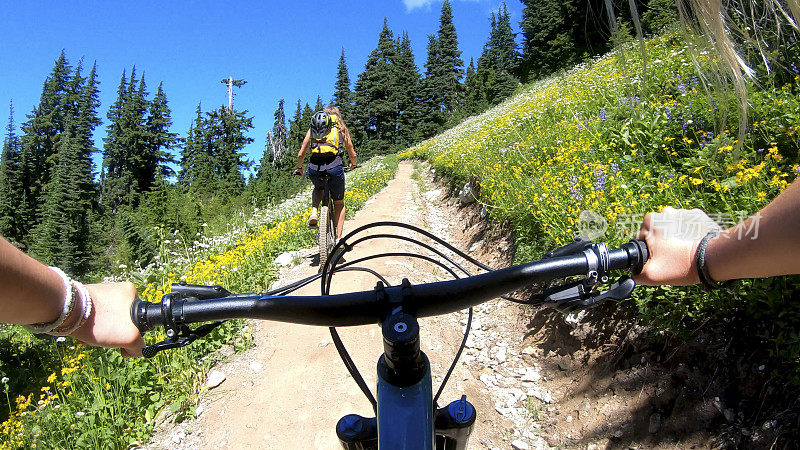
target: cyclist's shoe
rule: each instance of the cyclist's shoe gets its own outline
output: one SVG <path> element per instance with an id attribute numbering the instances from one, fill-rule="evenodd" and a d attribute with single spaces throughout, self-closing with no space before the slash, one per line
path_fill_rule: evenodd
<path id="1" fill-rule="evenodd" d="M 312 212 L 308 219 L 307 224 L 310 227 L 316 227 L 318 223 L 318 218 L 316 213 Z"/>

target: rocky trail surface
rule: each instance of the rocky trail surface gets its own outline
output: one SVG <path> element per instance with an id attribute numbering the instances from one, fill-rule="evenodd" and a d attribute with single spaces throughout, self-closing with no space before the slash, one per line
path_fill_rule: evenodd
<path id="1" fill-rule="evenodd" d="M 602 308 L 582 320 L 495 299 L 476 307 L 468 344 L 439 402 L 444 405 L 465 393 L 479 413 L 468 448 L 482 449 L 611 448 L 704 448 L 721 446 L 706 429 L 735 419 L 736 411 L 714 392 L 723 389 L 701 375 L 703 368 L 686 365 L 677 357 L 671 366 L 650 347 L 637 347 L 643 332 L 627 309 Z M 250 322 L 255 346 L 242 353 L 232 355 L 210 372 L 199 398 L 195 417 L 176 424 L 168 413 L 159 417 L 154 436 L 144 449 L 340 449 L 334 428 L 339 418 L 349 413 L 373 416 L 371 407 L 343 365 L 326 328 L 262 321 Z M 345 225 L 345 232 L 375 221 L 399 221 L 426 229 L 492 267 L 507 267 L 513 254 L 510 232 L 486 221 L 478 205 L 466 205 L 435 184 L 428 169 L 403 161 L 395 178 Z M 431 361 L 434 390 L 438 387 L 462 340 L 467 314 L 463 311 L 421 320 L 421 346 Z M 382 349 L 380 328 L 376 325 L 337 329 L 368 385 L 374 390 L 376 379 L 374 367 Z M 419 260 L 379 259 L 369 265 L 395 285 L 407 277 L 414 283 L 447 279 L 447 274 Z M 284 256 L 278 285 L 285 285 L 318 272 L 312 248 Z M 420 251 L 411 244 L 395 240 L 377 239 L 346 254 L 349 260 L 385 251 Z M 332 293 L 373 289 L 376 281 L 371 275 L 347 274 L 333 277 Z M 317 281 L 295 293 L 313 295 L 321 290 Z M 757 424 L 754 432 L 768 433 L 769 423 Z M 391 230 L 408 236 L 409 232 L 397 228 Z"/>

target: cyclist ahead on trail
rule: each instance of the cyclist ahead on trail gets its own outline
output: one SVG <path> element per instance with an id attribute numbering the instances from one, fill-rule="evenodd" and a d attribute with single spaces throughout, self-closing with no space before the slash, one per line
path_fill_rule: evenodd
<path id="1" fill-rule="evenodd" d="M 311 126 L 307 132 L 298 153 L 297 167 L 295 171 L 295 175 L 302 175 L 302 166 L 306 155 L 310 150 L 309 165 L 306 173 L 316 187 L 312 192 L 312 212 L 308 220 L 308 226 L 317 226 L 317 219 L 318 209 L 324 189 L 324 183 L 319 177 L 326 173 L 329 177 L 328 181 L 331 197 L 334 204 L 334 212 L 333 216 L 337 240 L 341 237 L 345 213 L 344 200 L 345 183 L 343 161 L 343 150 L 347 150 L 351 169 L 356 167 L 356 156 L 349 131 L 342 118 L 338 107 L 331 105 L 322 110 L 315 113 L 312 119 Z"/>

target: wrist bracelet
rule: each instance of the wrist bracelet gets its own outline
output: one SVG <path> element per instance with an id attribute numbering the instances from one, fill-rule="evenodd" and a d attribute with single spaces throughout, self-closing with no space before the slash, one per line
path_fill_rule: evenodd
<path id="1" fill-rule="evenodd" d="M 65 293 L 65 297 L 61 313 L 55 321 L 48 323 L 41 323 L 26 325 L 22 326 L 35 334 L 48 334 L 53 332 L 64 323 L 67 317 L 71 314 L 75 304 L 75 297 L 73 284 L 68 276 L 60 269 L 51 265 L 49 268 L 59 275 L 63 282 Z"/>
<path id="2" fill-rule="evenodd" d="M 707 247 L 710 240 L 719 234 L 715 231 L 711 231 L 703 237 L 698 245 L 695 255 L 695 260 L 699 278 L 704 290 L 709 291 L 724 287 L 730 282 L 718 282 L 713 280 L 709 274 L 705 259 Z"/>
<path id="3" fill-rule="evenodd" d="M 65 336 L 70 335 L 82 326 L 88 319 L 92 311 L 92 301 L 88 290 L 83 283 L 73 280 L 72 281 L 77 297 L 75 302 L 80 308 L 79 318 L 73 320 L 71 325 L 56 328 L 51 334 L 61 336 Z"/>

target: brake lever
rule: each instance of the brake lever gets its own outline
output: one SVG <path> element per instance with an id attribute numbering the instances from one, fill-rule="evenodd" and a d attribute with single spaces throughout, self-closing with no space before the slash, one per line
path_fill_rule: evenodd
<path id="1" fill-rule="evenodd" d="M 211 332 L 215 328 L 225 322 L 223 321 L 217 321 L 215 322 L 203 325 L 193 330 L 186 326 L 182 326 L 177 334 L 162 341 L 151 345 L 145 346 L 142 351 L 142 355 L 146 358 L 152 358 L 159 352 L 164 350 L 183 347 L 190 344 L 196 340 L 205 336 Z"/>
<path id="2" fill-rule="evenodd" d="M 593 244 L 591 240 L 583 237 L 576 237 L 574 241 L 563 246 L 559 247 L 544 254 L 542 259 L 569 255 L 581 252 Z"/>
<path id="3" fill-rule="evenodd" d="M 611 299 L 619 301 L 628 298 L 634 290 L 636 284 L 632 278 L 626 276 L 622 276 L 606 290 L 601 292 L 593 291 L 590 284 L 586 279 L 563 286 L 558 286 L 550 288 L 543 294 L 539 297 L 544 297 L 541 303 L 565 313 L 571 313 L 580 310 L 593 308 L 606 300 Z"/>

